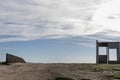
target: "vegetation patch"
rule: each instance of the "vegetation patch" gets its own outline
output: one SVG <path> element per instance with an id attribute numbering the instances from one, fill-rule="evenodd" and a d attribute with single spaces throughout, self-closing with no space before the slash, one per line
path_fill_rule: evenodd
<path id="1" fill-rule="evenodd" d="M 79 79 L 82 80 L 92 80 L 90 79 Z"/>
<path id="2" fill-rule="evenodd" d="M 72 78 L 60 77 L 58 77 L 54 80 L 74 80 Z"/>
<path id="3" fill-rule="evenodd" d="M 103 64 L 94 64 L 96 65 L 91 65 L 91 70 L 97 71 L 104 70 L 109 70 L 120 71 L 120 65 L 115 65 Z"/>
<path id="4" fill-rule="evenodd" d="M 116 74 L 108 75 L 106 76 L 109 77 L 116 79 L 120 79 L 120 73 L 114 73 Z"/>
<path id="5" fill-rule="evenodd" d="M 76 70 L 74 69 L 81 70 L 85 70 L 96 71 L 100 71 L 103 70 L 101 71 L 108 70 L 120 71 L 120 65 L 116 65 L 106 64 L 82 64 L 81 66 L 78 64 L 73 64 L 75 65 L 71 65 L 70 68 L 72 70 Z"/>

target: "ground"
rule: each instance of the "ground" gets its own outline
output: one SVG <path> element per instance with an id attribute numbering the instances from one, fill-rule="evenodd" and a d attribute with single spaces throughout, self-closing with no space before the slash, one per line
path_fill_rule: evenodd
<path id="1" fill-rule="evenodd" d="M 36 63 L 38 64 L 32 63 L 14 63 L 16 64 L 2 65 L 1 63 L 0 68 L 0 80 L 55 80 L 56 78 L 60 78 L 62 79 L 58 79 L 61 80 L 64 78 L 70 78 L 74 80 L 120 80 L 120 65 L 118 64 L 112 64 L 114 65 L 110 64 L 109 65 L 105 64 L 46 64 Z M 68 79 L 64 79 L 63 80 L 66 80 Z"/>

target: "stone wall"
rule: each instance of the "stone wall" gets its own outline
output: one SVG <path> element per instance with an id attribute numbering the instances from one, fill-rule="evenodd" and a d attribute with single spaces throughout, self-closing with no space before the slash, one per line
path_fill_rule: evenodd
<path id="1" fill-rule="evenodd" d="M 97 62 L 104 64 L 108 63 L 107 62 L 107 55 L 99 55 L 99 61 Z"/>
<path id="2" fill-rule="evenodd" d="M 20 63 L 18 62 L 22 63 L 25 63 L 25 60 L 21 58 L 10 54 L 6 54 L 6 63 Z"/>
<path id="3" fill-rule="evenodd" d="M 110 64 L 108 63 L 113 64 L 120 64 L 120 42 L 98 42 L 98 40 L 96 40 L 96 63 L 101 63 Z M 112 62 L 109 58 L 110 56 L 108 55 L 112 54 L 110 52 L 111 49 L 116 49 L 116 51 L 117 57 L 116 55 L 117 59 L 116 61 L 113 60 Z M 106 55 L 101 55 L 99 51 L 99 47 L 103 47 L 106 48 Z"/>

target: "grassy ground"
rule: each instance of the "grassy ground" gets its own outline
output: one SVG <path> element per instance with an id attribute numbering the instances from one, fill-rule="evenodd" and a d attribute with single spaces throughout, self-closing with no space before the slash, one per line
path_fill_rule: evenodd
<path id="1" fill-rule="evenodd" d="M 83 68 L 85 70 L 100 71 L 110 71 L 115 72 L 111 74 L 107 74 L 104 76 L 109 77 L 115 79 L 120 79 L 120 71 L 119 73 L 120 69 L 120 65 L 118 64 L 85 64 L 84 67 L 80 68 L 82 69 Z M 117 72 L 118 72 L 118 73 L 117 74 Z"/>
<path id="2" fill-rule="evenodd" d="M 98 71 L 101 70 L 111 70 L 120 71 L 120 65 L 114 64 L 85 64 L 83 68 L 84 69 L 89 69 Z"/>
<path id="3" fill-rule="evenodd" d="M 0 65 L 0 80 L 120 80 L 120 64 L 107 64 L 109 65 L 105 64 L 73 64 L 75 63 L 67 64 L 22 64 L 18 63 L 16 64 L 4 65 Z"/>
<path id="4" fill-rule="evenodd" d="M 104 71 L 108 72 L 108 74 L 106 72 L 103 76 L 108 78 L 108 80 L 109 80 L 110 77 L 111 80 L 116 79 L 120 79 L 120 64 L 80 64 L 83 66 L 81 66 L 78 64 L 73 64 L 75 65 L 71 67 L 74 69 L 81 70 L 85 70 L 93 72 L 104 72 Z M 93 80 L 91 79 L 83 79 L 84 80 Z M 110 75 L 109 73 L 110 72 Z M 106 78 L 106 80 L 107 80 L 107 79 Z M 81 79 L 81 80 L 82 80 L 82 79 Z"/>

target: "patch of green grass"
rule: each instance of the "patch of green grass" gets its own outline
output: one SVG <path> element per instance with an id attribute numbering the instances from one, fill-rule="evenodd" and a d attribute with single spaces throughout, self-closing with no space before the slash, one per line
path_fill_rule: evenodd
<path id="1" fill-rule="evenodd" d="M 97 69 L 102 70 L 111 70 L 120 71 L 120 64 L 119 66 L 113 65 L 99 65 L 94 67 Z"/>
<path id="2" fill-rule="evenodd" d="M 100 71 L 109 70 L 120 71 L 120 64 L 73 64 L 75 65 L 71 65 L 69 68 L 72 70 L 87 70 L 96 71 Z"/>
<path id="3" fill-rule="evenodd" d="M 106 76 L 109 77 L 116 79 L 120 79 L 120 73 L 114 73 L 116 74 L 108 75 Z"/>
<path id="4" fill-rule="evenodd" d="M 84 70 L 86 68 L 87 69 L 94 70 L 94 71 L 107 70 L 111 70 L 120 71 L 120 65 L 116 65 L 104 64 L 91 64 L 93 65 L 88 65 L 84 66 Z"/>

